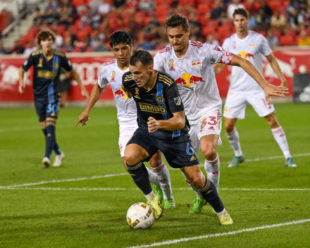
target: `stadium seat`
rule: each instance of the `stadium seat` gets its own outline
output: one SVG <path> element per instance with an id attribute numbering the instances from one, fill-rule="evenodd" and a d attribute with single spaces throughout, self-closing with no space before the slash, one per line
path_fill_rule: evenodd
<path id="1" fill-rule="evenodd" d="M 268 1 L 268 4 L 273 11 L 274 12 L 280 8 L 281 6 L 281 1 L 275 0 L 271 1 Z"/>
<path id="2" fill-rule="evenodd" d="M 179 5 L 184 6 L 195 6 L 195 0 L 179 0 Z"/>
<path id="3" fill-rule="evenodd" d="M 84 0 L 72 0 L 72 4 L 75 8 L 76 7 L 82 6 L 86 4 Z"/>
<path id="4" fill-rule="evenodd" d="M 230 36 L 231 32 L 230 28 L 225 26 L 219 26 L 217 30 L 220 36 L 220 38 L 225 38 L 229 36 Z"/>
<path id="5" fill-rule="evenodd" d="M 214 29 L 214 30 L 219 26 L 219 22 L 216 20 L 212 20 L 212 19 L 208 21 L 207 26 L 215 28 Z"/>
<path id="6" fill-rule="evenodd" d="M 216 32 L 216 29 L 210 26 L 205 26 L 204 28 L 203 26 L 202 32 L 204 36 L 206 36 L 210 34 L 212 34 Z"/>
<path id="7" fill-rule="evenodd" d="M 209 12 L 210 10 L 210 6 L 207 4 L 199 4 L 197 8 L 200 14 L 205 14 Z"/>
<path id="8" fill-rule="evenodd" d="M 293 37 L 291 36 L 287 36 L 288 35 L 284 36 L 281 36 L 280 39 L 280 44 L 283 46 L 292 46 L 294 43 Z"/>
<path id="9" fill-rule="evenodd" d="M 167 13 L 168 9 L 166 5 L 159 5 L 161 6 L 157 6 L 155 11 L 156 15 L 157 18 L 165 16 L 164 17 L 168 16 L 167 15 Z"/>

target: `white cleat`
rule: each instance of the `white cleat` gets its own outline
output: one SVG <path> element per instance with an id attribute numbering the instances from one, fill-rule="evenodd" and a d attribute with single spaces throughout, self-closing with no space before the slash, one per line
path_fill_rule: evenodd
<path id="1" fill-rule="evenodd" d="M 48 157 L 44 157 L 42 160 L 42 164 L 44 168 L 48 168 L 50 165 L 50 159 Z"/>
<path id="2" fill-rule="evenodd" d="M 61 154 L 55 156 L 55 161 L 54 159 L 53 167 L 60 167 L 62 165 L 62 161 L 65 157 L 65 155 L 62 151 Z"/>

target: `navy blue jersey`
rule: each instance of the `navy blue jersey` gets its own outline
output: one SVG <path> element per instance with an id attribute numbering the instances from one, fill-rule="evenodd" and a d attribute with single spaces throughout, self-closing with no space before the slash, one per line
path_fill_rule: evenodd
<path id="1" fill-rule="evenodd" d="M 151 116 L 157 120 L 165 120 L 169 119 L 173 117 L 173 113 L 180 112 L 184 111 L 183 103 L 179 94 L 177 86 L 175 82 L 172 78 L 165 74 L 160 72 L 157 72 L 156 82 L 153 88 L 149 91 L 142 87 L 138 87 L 135 81 L 133 80 L 131 72 L 128 72 L 123 75 L 122 83 L 125 90 L 130 92 L 135 101 L 137 106 L 138 116 L 138 126 L 146 130 L 147 130 L 147 126 L 148 118 Z M 163 139 L 173 139 L 178 137 L 182 134 L 188 133 L 189 125 L 187 120 L 186 125 L 183 129 L 172 131 L 158 130 L 153 134 L 157 137 Z"/>
<path id="2" fill-rule="evenodd" d="M 22 67 L 25 72 L 32 66 L 34 67 L 33 76 L 33 86 L 34 96 L 46 96 L 48 93 L 48 89 L 49 85 L 53 82 L 53 88 L 54 92 L 59 92 L 60 86 L 59 87 L 60 82 L 59 80 L 60 72 L 60 68 L 64 68 L 67 71 L 72 71 L 72 66 L 70 62 L 64 53 L 55 50 L 53 51 L 54 55 L 50 60 L 47 60 L 43 53 L 41 49 L 38 49 L 31 54 L 24 63 Z"/>

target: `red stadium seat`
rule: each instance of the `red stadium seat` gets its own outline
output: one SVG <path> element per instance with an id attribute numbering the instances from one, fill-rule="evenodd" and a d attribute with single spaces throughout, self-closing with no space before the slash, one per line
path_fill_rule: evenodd
<path id="1" fill-rule="evenodd" d="M 82 6 L 86 4 L 84 0 L 72 0 L 72 5 L 75 7 Z"/>
<path id="2" fill-rule="evenodd" d="M 219 26 L 217 30 L 220 36 L 220 38 L 225 38 L 229 36 L 230 36 L 231 32 L 231 29 L 229 27 L 223 26 Z"/>
<path id="3" fill-rule="evenodd" d="M 203 26 L 202 32 L 204 36 L 206 36 L 210 34 L 212 34 L 216 32 L 216 29 L 212 27 L 208 26 L 204 27 Z"/>
<path id="4" fill-rule="evenodd" d="M 166 5 L 159 5 L 161 6 L 157 6 L 155 11 L 156 15 L 157 18 L 165 16 L 164 17 L 168 16 L 167 15 L 168 11 L 168 9 Z"/>
<path id="5" fill-rule="evenodd" d="M 271 1 L 268 1 L 268 4 L 270 7 L 274 12 L 280 8 L 282 4 L 281 5 L 281 1 L 275 0 Z"/>
<path id="6" fill-rule="evenodd" d="M 294 41 L 292 36 L 284 36 L 280 37 L 280 44 L 283 46 L 290 46 L 294 45 Z"/>
<path id="7" fill-rule="evenodd" d="M 199 4 L 197 8 L 200 14 L 205 14 L 209 12 L 210 11 L 210 7 L 212 7 L 207 4 Z"/>

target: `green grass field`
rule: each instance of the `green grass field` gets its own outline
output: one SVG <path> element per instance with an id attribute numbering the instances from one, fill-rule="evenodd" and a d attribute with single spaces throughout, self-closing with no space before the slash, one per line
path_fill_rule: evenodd
<path id="1" fill-rule="evenodd" d="M 135 202 L 144 201 L 144 196 L 136 187 L 125 171 L 120 159 L 117 142 L 118 132 L 116 113 L 113 107 L 95 108 L 86 127 L 73 127 L 82 108 L 62 108 L 57 128 L 58 141 L 66 156 L 63 167 L 43 169 L 41 165 L 44 149 L 43 135 L 40 131 L 34 109 L 0 109 L 0 248 L 45 247 L 79 247 L 83 248 L 106 247 L 152 247 L 156 245 L 163 247 L 243 247 L 310 247 L 310 105 L 277 104 L 276 106 L 278 119 L 285 130 L 291 150 L 298 168 L 286 168 L 281 152 L 274 140 L 270 130 L 265 121 L 259 117 L 248 107 L 247 118 L 237 125 L 247 161 L 237 168 L 228 168 L 227 164 L 234 155 L 223 132 L 222 136 L 223 146 L 218 148 L 221 160 L 221 171 L 220 194 L 235 223 L 227 227 L 220 226 L 209 206 L 204 207 L 202 215 L 189 215 L 188 211 L 194 196 L 178 170 L 170 170 L 177 208 L 167 211 L 149 230 L 134 230 L 129 228 L 125 218 L 128 207 Z M 202 155 L 198 154 L 202 163 Z"/>

